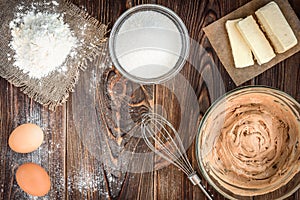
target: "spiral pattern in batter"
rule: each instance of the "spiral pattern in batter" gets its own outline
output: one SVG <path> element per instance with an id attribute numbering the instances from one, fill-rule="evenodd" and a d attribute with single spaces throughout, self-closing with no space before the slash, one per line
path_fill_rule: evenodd
<path id="1" fill-rule="evenodd" d="M 298 146 L 300 139 L 299 121 L 288 105 L 270 95 L 259 93 L 254 94 L 252 93 L 239 96 L 226 100 L 226 106 L 220 107 L 213 119 L 209 119 L 205 128 L 207 133 L 212 135 L 216 135 L 213 147 L 204 158 L 204 162 L 206 167 L 210 173 L 221 185 L 235 194 L 244 195 L 258 195 L 267 193 L 275 190 L 290 181 L 299 170 L 300 162 L 300 150 Z"/>

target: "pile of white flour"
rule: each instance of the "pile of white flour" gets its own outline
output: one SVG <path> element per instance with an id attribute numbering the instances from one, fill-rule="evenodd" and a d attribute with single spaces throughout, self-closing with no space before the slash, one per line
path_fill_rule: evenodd
<path id="1" fill-rule="evenodd" d="M 61 67 L 64 63 L 67 57 L 76 46 L 77 44 L 77 38 L 72 33 L 68 24 L 65 24 L 62 16 L 58 14 L 54 14 L 38 12 L 36 13 L 32 11 L 25 14 L 18 13 L 17 17 L 11 21 L 10 26 L 12 36 L 12 40 L 10 43 L 10 47 L 15 51 L 14 60 L 15 60 L 14 65 L 25 72 L 32 78 L 42 78 Z"/>

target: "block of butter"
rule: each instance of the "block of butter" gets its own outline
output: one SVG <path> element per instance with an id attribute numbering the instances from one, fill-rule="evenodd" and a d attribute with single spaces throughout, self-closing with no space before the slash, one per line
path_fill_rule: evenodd
<path id="1" fill-rule="evenodd" d="M 236 26 L 237 23 L 242 20 L 241 17 L 240 19 L 230 20 L 226 21 L 226 24 L 225 24 L 229 39 L 234 62 L 236 68 L 243 68 L 249 66 L 254 65 L 254 62 L 251 50 L 247 44 L 243 37 L 239 31 Z"/>
<path id="2" fill-rule="evenodd" d="M 268 62 L 273 58 L 275 57 L 275 54 L 270 44 L 261 30 L 253 17 L 254 16 L 249 16 L 244 19 L 238 22 L 237 25 L 238 30 L 240 31 L 243 37 L 252 51 L 256 59 L 258 64 L 261 65 Z"/>
<path id="3" fill-rule="evenodd" d="M 277 53 L 283 53 L 297 44 L 297 39 L 294 34 L 293 31 L 284 16 L 279 7 L 276 3 L 272 1 L 266 5 L 256 11 L 255 14 L 257 17 L 258 21 L 268 37 L 271 41 L 272 44 L 274 48 Z"/>

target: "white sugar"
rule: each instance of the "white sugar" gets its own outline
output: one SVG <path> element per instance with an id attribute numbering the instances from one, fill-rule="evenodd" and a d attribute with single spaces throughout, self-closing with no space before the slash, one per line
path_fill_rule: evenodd
<path id="1" fill-rule="evenodd" d="M 117 35 L 115 48 L 116 56 L 120 64 L 125 70 L 133 75 L 144 78 L 153 78 L 158 77 L 166 73 L 175 66 L 180 56 L 182 48 L 182 41 L 180 33 L 174 22 L 168 17 L 158 12 L 152 11 L 143 11 L 134 14 L 124 21 Z"/>

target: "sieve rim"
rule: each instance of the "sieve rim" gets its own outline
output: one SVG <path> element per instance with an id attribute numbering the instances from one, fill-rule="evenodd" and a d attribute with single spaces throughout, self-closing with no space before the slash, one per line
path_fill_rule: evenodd
<path id="1" fill-rule="evenodd" d="M 174 77 L 182 69 L 186 62 L 190 49 L 190 43 L 189 34 L 187 29 L 181 18 L 173 11 L 163 6 L 155 4 L 144 4 L 133 7 L 129 9 L 120 16 L 115 23 L 112 29 L 110 34 L 108 48 L 109 48 L 109 52 L 112 62 L 117 69 L 123 76 L 132 81 L 137 83 L 144 84 L 157 84 L 165 82 L 170 79 Z M 172 68 L 165 73 L 160 76 L 156 77 L 146 78 L 140 77 L 132 74 L 123 68 L 119 61 L 115 51 L 116 39 L 118 35 L 119 31 L 123 24 L 128 18 L 134 14 L 140 12 L 144 11 L 153 11 L 162 14 L 170 19 L 178 29 L 180 36 L 181 34 L 181 39 L 182 43 L 181 44 L 182 48 L 180 54 L 176 63 Z"/>

